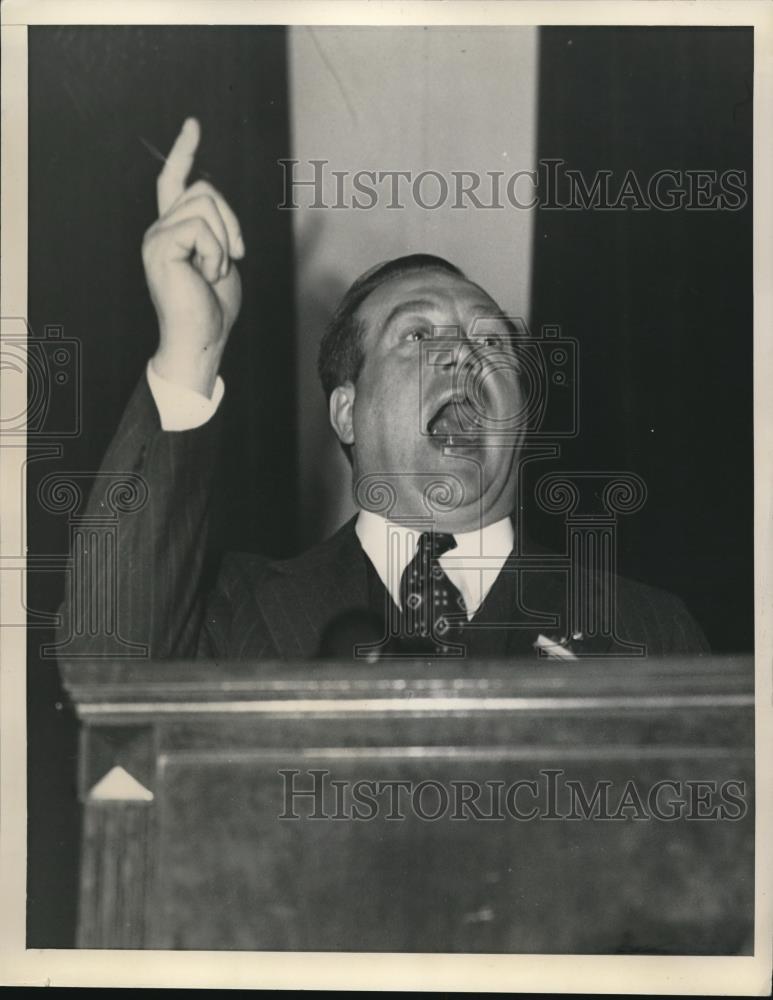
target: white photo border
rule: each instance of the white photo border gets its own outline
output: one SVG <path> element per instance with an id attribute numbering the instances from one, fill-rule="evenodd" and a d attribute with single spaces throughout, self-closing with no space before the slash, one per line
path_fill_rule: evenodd
<path id="1" fill-rule="evenodd" d="M 26 636 L 23 628 L 3 629 L 0 640 L 0 982 L 8 985 L 298 988 L 532 992 L 769 995 L 771 982 L 771 843 L 773 839 L 773 725 L 773 392 L 773 129 L 773 6 L 766 0 L 648 0 L 577 2 L 499 0 L 495 2 L 355 0 L 324 4 L 310 0 L 184 0 L 79 0 L 7 0 L 2 7 L 2 251 L 0 267 L 0 317 L 27 316 L 27 25 L 184 24 L 453 24 L 741 25 L 754 27 L 754 362 L 756 732 L 756 867 L 755 948 L 752 957 L 709 957 L 526 955 L 468 955 L 27 950 L 25 946 L 26 874 L 26 756 Z M 19 550 L 11 528 L 24 522 L 20 477 L 26 452 L 24 447 L 0 448 L 2 530 L 0 554 Z M 6 587 L 0 594 L 0 621 L 18 618 L 20 595 Z M 18 384 L 4 381 L 0 391 L 19 392 Z M 27 401 L 11 401 L 12 412 L 22 412 Z"/>

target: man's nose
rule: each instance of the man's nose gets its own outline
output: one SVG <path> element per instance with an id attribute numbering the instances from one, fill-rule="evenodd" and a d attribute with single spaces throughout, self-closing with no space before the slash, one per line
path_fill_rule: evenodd
<path id="1" fill-rule="evenodd" d="M 448 372 L 457 371 L 462 371 L 476 361 L 476 346 L 463 328 L 456 326 L 444 330 L 439 334 L 447 342 L 447 348 L 439 356 L 440 366 Z"/>

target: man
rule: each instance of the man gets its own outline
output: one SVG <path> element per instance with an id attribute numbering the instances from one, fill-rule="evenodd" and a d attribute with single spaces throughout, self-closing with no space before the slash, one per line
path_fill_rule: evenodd
<path id="1" fill-rule="evenodd" d="M 625 648 L 655 653 L 704 651 L 706 641 L 678 598 L 616 577 L 612 591 L 616 607 L 612 628 L 587 636 L 575 632 L 568 609 L 575 606 L 563 568 L 524 555 L 511 522 L 525 421 L 520 362 L 510 324 L 490 296 L 449 262 L 423 254 L 401 258 L 368 271 L 346 293 L 321 344 L 319 371 L 329 402 L 330 422 L 351 463 L 358 516 L 327 541 L 295 559 L 275 563 L 250 555 L 226 555 L 213 589 L 205 594 L 203 567 L 209 495 L 219 436 L 219 405 L 225 389 L 217 371 L 240 305 L 241 285 L 235 262 L 246 254 L 238 221 L 222 195 L 204 181 L 185 187 L 199 140 L 199 123 L 188 118 L 158 179 L 159 217 L 145 235 L 142 260 L 159 323 L 159 345 L 132 399 L 102 467 L 105 473 L 137 473 L 149 484 L 147 505 L 121 518 L 117 610 L 118 633 L 123 640 L 146 645 L 150 657 L 293 658 L 359 655 L 486 656 L 606 654 Z M 109 648 L 93 635 L 67 647 L 80 655 L 106 654 Z M 593 602 L 604 582 L 593 578 L 583 599 Z M 108 502 L 99 490 L 90 500 L 94 512 Z M 75 566 L 87 567 L 87 553 L 75 552 Z"/>

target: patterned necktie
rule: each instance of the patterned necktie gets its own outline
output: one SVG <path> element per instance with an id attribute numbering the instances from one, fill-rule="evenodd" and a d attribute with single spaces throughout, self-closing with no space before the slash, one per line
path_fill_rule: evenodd
<path id="1" fill-rule="evenodd" d="M 421 534 L 415 556 L 403 573 L 400 586 L 400 596 L 402 611 L 401 650 L 411 655 L 459 655 L 463 650 L 458 641 L 463 621 L 466 620 L 464 599 L 440 565 L 439 557 L 457 546 L 452 535 L 426 532 Z"/>

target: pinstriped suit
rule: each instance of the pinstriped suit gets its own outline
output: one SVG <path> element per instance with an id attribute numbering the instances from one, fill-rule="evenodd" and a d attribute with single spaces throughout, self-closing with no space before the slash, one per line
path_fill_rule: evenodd
<path id="1" fill-rule="evenodd" d="M 149 486 L 148 502 L 139 512 L 121 515 L 118 560 L 118 632 L 123 639 L 148 645 L 150 658 L 313 658 L 326 627 L 344 612 L 373 607 L 373 570 L 363 552 L 351 521 L 330 538 L 297 558 L 276 562 L 248 554 L 226 554 L 212 592 L 203 594 L 202 579 L 209 501 L 220 432 L 220 415 L 195 430 L 164 433 L 145 377 L 141 378 L 102 465 L 102 472 L 141 474 Z M 523 561 L 511 556 L 464 637 L 471 655 L 534 656 L 532 644 L 539 632 L 562 633 L 567 601 L 565 578 L 555 572 L 525 571 Z M 705 652 L 708 648 L 704 637 L 678 597 L 617 577 L 617 639 L 645 644 L 650 655 Z M 99 637 L 81 638 L 69 645 L 69 655 L 109 655 L 110 649 Z M 609 639 L 599 638 L 583 651 L 605 654 L 610 651 Z M 104 493 L 94 493 L 89 502 L 89 511 L 96 514 L 104 505 Z M 514 609 L 518 623 L 531 616 L 534 624 L 512 628 Z M 70 620 L 65 600 L 62 639 Z"/>

